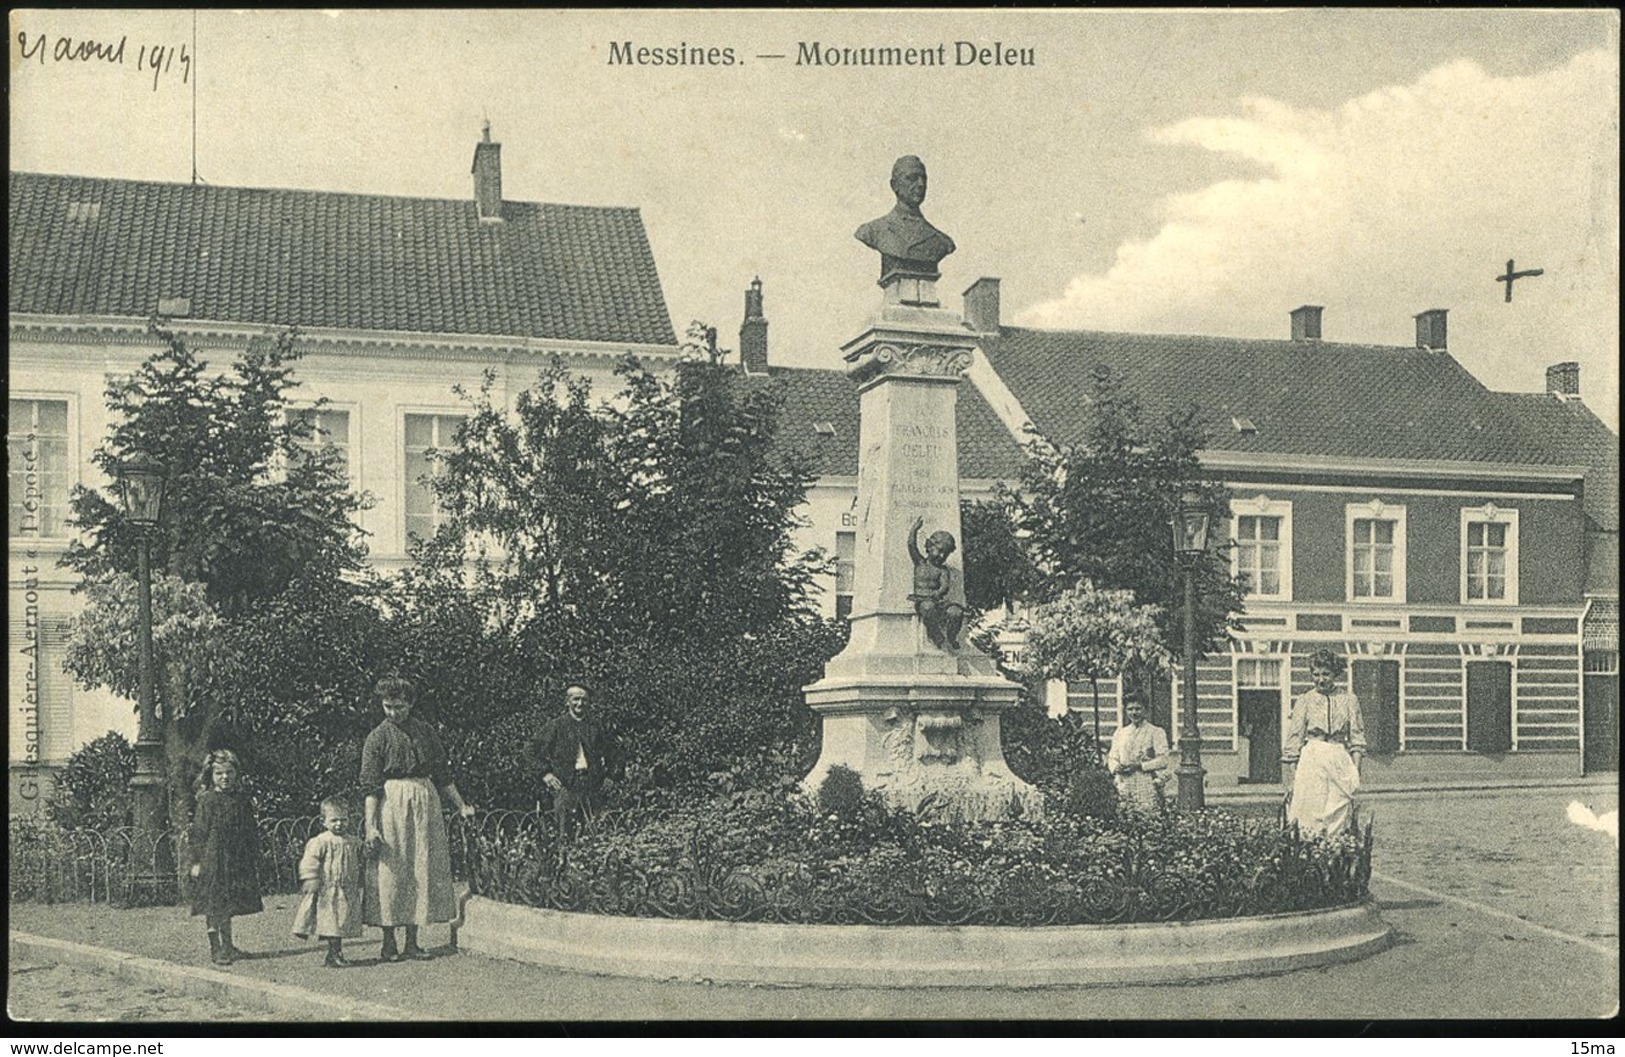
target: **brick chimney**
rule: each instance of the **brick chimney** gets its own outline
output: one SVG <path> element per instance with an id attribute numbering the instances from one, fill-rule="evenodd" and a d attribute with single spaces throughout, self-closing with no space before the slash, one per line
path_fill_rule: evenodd
<path id="1" fill-rule="evenodd" d="M 1312 305 L 1303 305 L 1291 311 L 1291 337 L 1293 341 L 1321 340 L 1321 316 L 1324 306 Z"/>
<path id="2" fill-rule="evenodd" d="M 1000 279 L 995 277 L 981 277 L 963 293 L 964 305 L 963 317 L 966 323 L 978 333 L 996 333 L 1000 325 Z"/>
<path id="3" fill-rule="evenodd" d="M 1418 348 L 1442 351 L 1447 350 L 1446 309 L 1430 309 L 1416 315 L 1416 344 Z"/>
<path id="4" fill-rule="evenodd" d="M 1569 361 L 1550 365 L 1546 371 L 1546 389 L 1548 393 L 1562 399 L 1579 399 L 1580 394 L 1579 383 L 1579 362 Z"/>
<path id="5" fill-rule="evenodd" d="M 768 352 L 767 333 L 768 323 L 764 315 L 761 278 L 755 277 L 745 293 L 745 311 L 739 334 L 739 346 L 742 363 L 747 374 L 768 374 Z"/>
<path id="6" fill-rule="evenodd" d="M 477 144 L 471 169 L 474 185 L 474 197 L 480 222 L 498 223 L 503 220 L 500 152 L 501 143 L 491 141 L 490 125 L 488 121 L 483 125 L 483 139 Z"/>

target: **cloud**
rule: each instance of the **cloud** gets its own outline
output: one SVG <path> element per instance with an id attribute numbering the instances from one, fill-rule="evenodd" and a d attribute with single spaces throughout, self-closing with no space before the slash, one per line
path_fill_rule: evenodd
<path id="1" fill-rule="evenodd" d="M 1265 98 L 1241 98 L 1233 115 L 1194 117 L 1147 131 L 1148 139 L 1169 149 L 1170 164 L 1189 148 L 1234 158 L 1241 174 L 1161 201 L 1160 228 L 1149 238 L 1124 242 L 1105 272 L 1076 274 L 1060 298 L 1033 306 L 1017 318 L 1031 325 L 1285 337 L 1287 311 L 1302 302 L 1326 305 L 1326 339 L 1390 344 L 1409 342 L 1410 315 L 1433 306 L 1452 309 L 1452 352 L 1471 337 L 1472 350 L 1457 357 L 1495 388 L 1537 388 L 1545 362 L 1574 357 L 1617 408 L 1617 261 L 1618 255 L 1616 58 L 1596 50 L 1540 75 L 1497 78 L 1467 60 L 1440 65 L 1411 84 L 1385 87 L 1328 110 L 1303 109 Z M 1494 279 L 1510 256 L 1547 274 L 1520 284 L 1509 307 Z"/>

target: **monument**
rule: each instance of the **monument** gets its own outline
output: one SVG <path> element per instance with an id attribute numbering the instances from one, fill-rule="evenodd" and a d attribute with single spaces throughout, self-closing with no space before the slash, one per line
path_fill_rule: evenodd
<path id="1" fill-rule="evenodd" d="M 890 802 L 929 817 L 984 820 L 1040 815 L 1041 794 L 1010 771 L 1003 757 L 999 714 L 1017 703 L 1018 686 L 1000 675 L 990 659 L 961 635 L 964 594 L 955 408 L 960 379 L 972 360 L 977 337 L 955 312 L 942 309 L 934 291 L 940 261 L 955 250 L 953 240 L 930 224 L 920 211 L 928 185 L 922 161 L 907 155 L 894 164 L 890 183 L 897 202 L 891 212 L 858 228 L 857 239 L 881 254 L 881 305 L 863 332 L 842 346 L 848 373 L 860 391 L 858 517 L 850 643 L 803 692 L 822 723 L 822 753 L 803 783 L 814 791 L 832 766 L 847 765 Z"/>

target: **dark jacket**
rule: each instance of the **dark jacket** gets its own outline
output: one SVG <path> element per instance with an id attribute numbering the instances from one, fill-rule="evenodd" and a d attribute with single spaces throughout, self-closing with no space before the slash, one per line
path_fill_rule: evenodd
<path id="1" fill-rule="evenodd" d="M 578 748 L 588 762 L 584 780 L 588 788 L 596 788 L 607 777 L 620 777 L 620 763 L 613 735 L 601 721 L 590 715 L 578 721 L 567 712 L 548 722 L 526 747 L 525 754 L 540 776 L 555 775 L 568 786 L 577 782 Z"/>
<path id="2" fill-rule="evenodd" d="M 253 806 L 245 793 L 223 792 L 210 789 L 199 793 L 188 841 L 189 862 L 201 867 L 199 874 L 191 883 L 192 914 L 219 918 L 258 913 L 263 909 L 259 886 L 260 839 Z"/>

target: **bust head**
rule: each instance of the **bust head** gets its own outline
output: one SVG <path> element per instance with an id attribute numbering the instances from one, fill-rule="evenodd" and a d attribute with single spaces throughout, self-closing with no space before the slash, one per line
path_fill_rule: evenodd
<path id="1" fill-rule="evenodd" d="M 917 156 L 907 155 L 897 159 L 892 168 L 890 186 L 896 196 L 899 203 L 912 210 L 918 211 L 926 195 L 927 189 L 927 174 L 924 164 Z"/>

